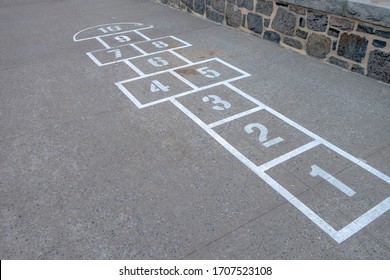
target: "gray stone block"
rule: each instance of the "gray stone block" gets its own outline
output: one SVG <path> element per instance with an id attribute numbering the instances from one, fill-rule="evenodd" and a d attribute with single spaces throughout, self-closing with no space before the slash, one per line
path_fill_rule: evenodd
<path id="1" fill-rule="evenodd" d="M 353 34 L 343 33 L 340 38 L 339 43 L 338 52 L 337 50 L 338 55 L 353 60 L 357 62 L 362 62 L 365 56 L 367 48 L 368 42 L 368 41 L 365 37 L 361 37 L 357 35 Z"/>
<path id="2" fill-rule="evenodd" d="M 338 38 L 340 34 L 340 31 L 336 29 L 330 27 L 328 30 L 327 34 L 330 36 Z"/>
<path id="3" fill-rule="evenodd" d="M 272 27 L 273 29 L 282 33 L 288 35 L 292 36 L 294 34 L 296 23 L 296 15 L 282 8 L 278 8 L 276 15 L 273 20 L 272 23 Z"/>
<path id="4" fill-rule="evenodd" d="M 352 21 L 345 19 L 332 16 L 331 15 L 329 22 L 330 25 L 339 29 L 344 30 L 353 30 L 355 23 Z"/>
<path id="5" fill-rule="evenodd" d="M 260 13 L 264 15 L 270 16 L 272 14 L 273 10 L 273 2 L 271 1 L 262 0 L 258 0 L 256 6 L 256 12 Z"/>
<path id="6" fill-rule="evenodd" d="M 365 33 L 370 34 L 374 34 L 374 28 L 372 27 L 360 24 L 359 23 L 357 28 L 356 31 Z"/>
<path id="7" fill-rule="evenodd" d="M 375 51 L 371 51 L 369 55 L 368 66 L 367 71 L 368 69 L 368 73 L 367 75 L 371 77 L 382 81 L 386 83 L 390 83 L 390 53 L 378 50 L 373 50 Z"/>
<path id="8" fill-rule="evenodd" d="M 211 2 L 211 6 L 217 11 L 221 13 L 224 13 L 225 11 L 225 0 L 211 0 L 213 1 L 209 1 Z"/>
<path id="9" fill-rule="evenodd" d="M 222 23 L 224 19 L 224 15 L 216 11 L 211 8 L 207 7 L 206 10 L 206 17 L 211 20 L 218 23 Z"/>
<path id="10" fill-rule="evenodd" d="M 351 71 L 357 73 L 364 75 L 365 75 L 365 71 L 364 67 L 360 66 L 362 65 L 355 64 L 351 67 Z"/>
<path id="11" fill-rule="evenodd" d="M 331 45 L 331 39 L 323 35 L 313 33 L 309 36 L 308 41 L 306 47 L 306 51 L 308 55 L 322 59 L 325 58 L 330 51 Z"/>
<path id="12" fill-rule="evenodd" d="M 306 39 L 308 35 L 309 34 L 305 31 L 298 29 L 297 29 L 295 34 L 297 35 L 295 36 L 302 38 L 302 39 Z"/>
<path id="13" fill-rule="evenodd" d="M 281 39 L 280 35 L 276 32 L 270 31 L 265 31 L 264 34 L 263 38 L 265 39 L 279 44 Z"/>
<path id="14" fill-rule="evenodd" d="M 290 46 L 297 49 L 302 49 L 303 47 L 301 42 L 295 39 L 289 37 L 285 37 L 283 41 L 286 45 Z"/>
<path id="15" fill-rule="evenodd" d="M 252 13 L 248 13 L 247 17 L 248 29 L 257 33 L 262 33 L 263 29 L 262 17 L 259 15 Z"/>
<path id="16" fill-rule="evenodd" d="M 205 1 L 203 0 L 194 0 L 193 3 L 193 9 L 195 13 L 202 14 L 202 16 L 205 12 Z"/>
<path id="17" fill-rule="evenodd" d="M 251 11 L 253 10 L 254 6 L 253 0 L 237 0 L 237 6 L 239 7 L 243 7 Z"/>
<path id="18" fill-rule="evenodd" d="M 326 30 L 328 23 L 328 16 L 325 14 L 320 13 L 312 11 L 308 11 L 307 18 L 307 24 L 308 28 L 315 31 L 322 32 L 326 31 Z"/>
<path id="19" fill-rule="evenodd" d="M 385 48 L 387 44 L 385 41 L 374 39 L 372 43 L 372 45 L 378 48 Z"/>
<path id="20" fill-rule="evenodd" d="M 226 9 L 226 21 L 227 25 L 229 25 L 233 27 L 238 27 L 241 25 L 242 21 L 242 14 L 240 10 L 235 6 L 232 4 L 228 3 Z"/>
<path id="21" fill-rule="evenodd" d="M 331 57 L 330 57 L 328 61 L 332 64 L 336 65 L 340 67 L 348 69 L 348 62 L 344 61 L 333 56 Z"/>

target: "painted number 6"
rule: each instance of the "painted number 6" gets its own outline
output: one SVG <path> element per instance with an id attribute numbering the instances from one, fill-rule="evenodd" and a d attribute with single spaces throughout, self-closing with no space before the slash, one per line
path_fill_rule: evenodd
<path id="1" fill-rule="evenodd" d="M 245 126 L 245 131 L 250 134 L 251 133 L 255 132 L 254 131 L 253 129 L 256 128 L 260 130 L 259 141 L 264 147 L 268 148 L 283 141 L 284 141 L 284 139 L 280 137 L 267 141 L 268 131 L 268 129 L 263 125 L 259 123 L 252 123 Z"/>

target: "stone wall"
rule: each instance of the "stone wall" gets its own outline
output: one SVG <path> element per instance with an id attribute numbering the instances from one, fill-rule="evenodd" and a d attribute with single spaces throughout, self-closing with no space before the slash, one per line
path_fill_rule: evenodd
<path id="1" fill-rule="evenodd" d="M 390 10 L 383 8 L 383 12 L 378 16 L 368 16 L 365 11 L 359 17 L 359 11 L 348 17 L 342 16 L 340 11 L 331 13 L 324 8 L 313 9 L 308 7 L 317 5 L 318 0 L 313 0 L 311 5 L 301 6 L 292 3 L 307 3 L 307 1 L 289 0 L 282 1 L 260 0 L 157 0 L 157 1 L 207 18 L 218 23 L 225 24 L 251 33 L 278 44 L 283 47 L 288 48 L 300 53 L 309 55 L 330 63 L 390 84 L 390 28 L 386 22 L 380 19 Z M 347 0 L 321 0 L 321 3 L 336 1 L 342 2 Z M 362 22 L 361 18 L 370 18 Z M 336 6 L 329 5 L 331 10 Z"/>

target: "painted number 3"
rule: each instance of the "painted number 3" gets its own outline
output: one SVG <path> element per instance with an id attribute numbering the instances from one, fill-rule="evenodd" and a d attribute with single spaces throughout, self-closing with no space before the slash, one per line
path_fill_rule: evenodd
<path id="1" fill-rule="evenodd" d="M 259 141 L 264 147 L 268 148 L 283 141 L 284 141 L 284 139 L 280 137 L 267 141 L 268 131 L 268 129 L 263 125 L 259 123 L 252 123 L 245 126 L 245 131 L 248 133 L 252 133 L 254 132 L 254 128 L 256 128 L 260 130 Z"/>
<path id="2" fill-rule="evenodd" d="M 219 96 L 215 95 L 207 95 L 209 96 L 204 96 L 202 99 L 203 102 L 209 102 L 211 98 L 212 100 L 213 98 L 212 104 L 215 104 L 215 106 L 211 107 L 215 110 L 221 111 L 229 109 L 231 106 L 231 104 L 229 102 L 222 100 Z M 218 105 L 219 104 L 221 105 Z"/>

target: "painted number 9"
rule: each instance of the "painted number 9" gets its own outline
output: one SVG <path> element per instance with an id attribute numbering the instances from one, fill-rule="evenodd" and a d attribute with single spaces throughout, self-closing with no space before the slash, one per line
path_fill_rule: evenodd
<path id="1" fill-rule="evenodd" d="M 252 133 L 254 132 L 254 128 L 256 128 L 260 130 L 259 141 L 264 147 L 268 148 L 283 141 L 284 141 L 284 139 L 280 137 L 275 138 L 271 140 L 267 141 L 268 131 L 268 129 L 263 125 L 259 123 L 252 123 L 245 126 L 245 131 L 248 133 Z"/>

